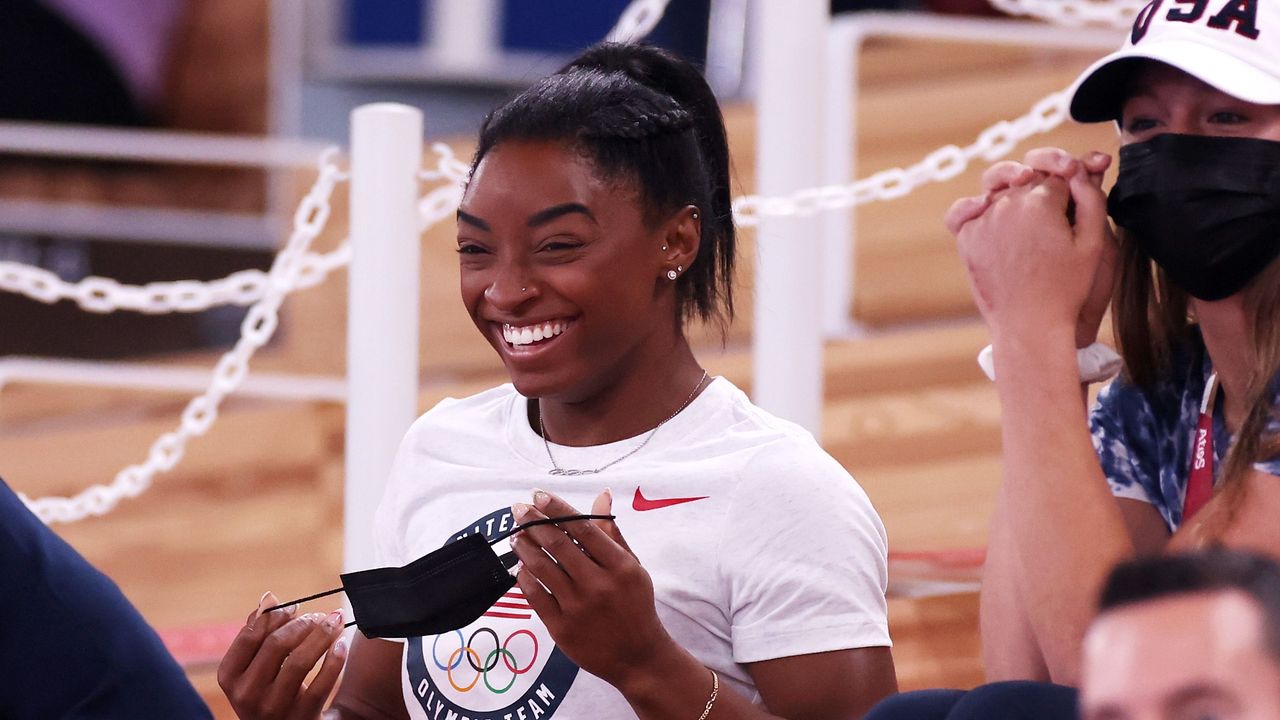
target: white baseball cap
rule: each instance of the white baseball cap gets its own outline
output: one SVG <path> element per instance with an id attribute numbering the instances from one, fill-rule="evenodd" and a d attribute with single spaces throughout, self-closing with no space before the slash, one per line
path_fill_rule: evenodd
<path id="1" fill-rule="evenodd" d="M 1119 120 L 1123 103 L 1130 90 L 1130 78 L 1145 59 L 1162 62 L 1189 74 L 1225 93 L 1244 101 L 1260 104 L 1280 104 L 1280 0 L 1210 0 L 1194 3 L 1182 1 L 1153 0 L 1138 14 L 1128 39 L 1123 47 L 1095 63 L 1083 72 L 1072 88 L 1071 116 L 1081 122 Z"/>

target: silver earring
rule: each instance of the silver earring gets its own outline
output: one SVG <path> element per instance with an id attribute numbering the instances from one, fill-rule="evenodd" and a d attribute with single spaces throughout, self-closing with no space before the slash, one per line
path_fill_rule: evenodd
<path id="1" fill-rule="evenodd" d="M 522 293 L 527 292 L 527 288 L 526 287 L 522 287 L 521 290 Z"/>
<path id="2" fill-rule="evenodd" d="M 683 272 L 683 268 L 682 265 L 678 265 L 676 270 L 678 274 L 679 273 Z"/>
<path id="3" fill-rule="evenodd" d="M 668 270 L 666 274 L 668 280 L 675 281 L 678 276 L 677 270 Z"/>
<path id="4" fill-rule="evenodd" d="M 666 251 L 668 250 L 668 246 L 664 244 L 661 248 L 662 251 Z"/>
<path id="5" fill-rule="evenodd" d="M 699 212 L 695 211 L 692 214 L 692 219 L 699 219 L 700 215 L 699 216 Z"/>

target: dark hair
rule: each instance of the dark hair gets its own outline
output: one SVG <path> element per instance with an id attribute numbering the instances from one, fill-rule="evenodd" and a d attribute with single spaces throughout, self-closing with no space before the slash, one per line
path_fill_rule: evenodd
<path id="1" fill-rule="evenodd" d="M 512 140 L 563 141 L 585 155 L 604 178 L 634 183 L 639 192 L 646 222 L 657 223 L 687 204 L 698 208 L 701 216 L 700 247 L 695 261 L 676 283 L 679 321 L 694 317 L 707 321 L 718 318 L 723 325 L 733 317 L 732 278 L 735 260 L 735 238 L 729 188 L 729 161 L 726 131 L 717 101 L 696 67 L 662 49 L 641 45 L 605 43 L 589 48 L 557 73 L 547 77 L 490 113 L 482 127 L 471 170 L 498 144 Z"/>
<path id="2" fill-rule="evenodd" d="M 1185 554 L 1148 557 L 1119 564 L 1111 573 L 1104 587 L 1099 604 L 1099 611 L 1103 612 L 1143 602 L 1194 593 L 1221 591 L 1236 591 L 1244 593 L 1256 602 L 1263 615 L 1265 647 L 1276 660 L 1280 661 L 1280 566 L 1269 557 L 1250 552 L 1217 548 Z"/>

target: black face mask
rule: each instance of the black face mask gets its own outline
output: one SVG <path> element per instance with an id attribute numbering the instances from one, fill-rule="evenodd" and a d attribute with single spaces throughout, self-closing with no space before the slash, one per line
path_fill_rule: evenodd
<path id="1" fill-rule="evenodd" d="M 1121 148 L 1118 179 L 1108 198 L 1108 213 L 1168 275 L 1170 280 L 1193 296 L 1203 300 L 1218 300 L 1237 293 L 1280 253 L 1280 142 L 1250 138 L 1166 134 Z"/>
<path id="2" fill-rule="evenodd" d="M 574 515 L 527 522 L 489 540 L 478 534 L 471 534 L 434 551 L 402 567 L 388 567 L 341 574 L 342 587 L 280 604 L 263 611 L 268 612 L 341 592 L 347 593 L 355 619 L 346 626 L 355 624 L 367 638 L 399 638 L 437 635 L 467 626 L 489 610 L 516 582 L 509 571 L 518 561 L 513 551 L 498 557 L 491 545 L 531 526 L 597 519 L 614 519 L 614 515 Z"/>

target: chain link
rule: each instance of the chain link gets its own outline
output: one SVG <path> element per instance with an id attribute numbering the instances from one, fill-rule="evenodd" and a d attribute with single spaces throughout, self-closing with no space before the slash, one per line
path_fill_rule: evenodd
<path id="1" fill-rule="evenodd" d="M 184 456 L 188 440 L 205 434 L 217 419 L 221 402 L 246 378 L 249 362 L 257 350 L 266 344 L 278 326 L 278 311 L 285 297 L 311 278 L 320 278 L 350 258 L 347 244 L 326 256 L 309 253 L 308 248 L 323 229 L 331 211 L 330 198 L 343 174 L 334 163 L 330 152 L 321 158 L 318 177 L 296 212 L 291 236 L 261 283 L 239 284 L 240 297 L 258 293 L 242 323 L 240 340 L 217 362 L 209 388 L 186 405 L 178 429 L 162 434 L 151 446 L 145 461 L 123 468 L 110 485 L 93 485 L 74 496 L 32 499 L 20 494 L 24 502 L 44 523 L 71 522 L 108 513 L 124 498 L 135 497 L 148 490 L 156 473 L 172 470 Z M 164 298 L 180 309 L 201 303 L 207 284 L 192 282 L 171 283 L 172 289 Z M 81 291 L 89 304 L 106 305 L 106 300 L 124 287 L 104 278 L 93 278 L 91 284 L 80 283 Z M 56 301 L 58 295 L 47 291 L 48 281 L 41 276 L 31 287 Z"/>
<path id="2" fill-rule="evenodd" d="M 631 43 L 638 42 L 648 36 L 662 19 L 671 0 L 633 0 L 621 15 L 618 21 L 605 39 L 608 42 Z"/>
<path id="3" fill-rule="evenodd" d="M 204 282 L 189 280 L 132 285 L 122 284 L 110 278 L 91 276 L 77 282 L 67 282 L 48 270 L 11 261 L 0 261 L 0 290 L 15 293 L 49 304 L 69 299 L 86 311 L 103 314 L 119 311 L 132 311 L 147 314 L 185 313 L 198 312 L 222 305 L 247 306 L 262 298 L 271 281 L 269 273 L 258 270 L 239 271 L 217 280 Z M 329 272 L 349 262 L 349 249 L 344 246 L 325 254 L 307 253 L 302 260 L 298 288 L 306 288 L 322 283 Z M 310 227 L 323 226 L 324 217 L 311 216 Z M 328 213 L 312 207 L 311 213 Z"/>
<path id="4" fill-rule="evenodd" d="M 441 185 L 431 190 L 419 200 L 418 209 L 421 218 L 420 229 L 424 231 L 437 223 L 452 217 L 460 204 L 470 170 L 469 165 L 457 159 L 451 147 L 444 143 L 433 143 L 432 150 L 437 154 L 437 165 L 435 169 L 424 170 L 419 173 L 420 179 L 426 182 L 439 181 Z"/>
<path id="5" fill-rule="evenodd" d="M 1024 139 L 1053 129 L 1062 124 L 1068 116 L 1069 96 L 1065 90 L 1051 95 L 1036 103 L 1030 112 L 1012 121 L 1001 121 L 983 131 L 975 143 L 965 147 L 950 145 L 935 150 L 918 163 L 905 168 L 887 169 L 847 185 L 834 185 L 800 190 L 788 195 L 775 197 L 741 196 L 733 201 L 734 218 L 740 226 L 747 227 L 758 225 L 762 217 L 797 216 L 807 217 L 823 211 L 846 209 L 875 201 L 891 200 L 905 196 L 924 184 L 949 180 L 964 172 L 973 160 L 981 158 L 989 162 L 1005 157 Z"/>
<path id="6" fill-rule="evenodd" d="M 1118 29 L 1129 29 L 1140 9 L 1147 4 L 1149 0 L 988 0 L 992 6 L 1009 15 L 1021 17 L 1032 17 L 1071 27 L 1106 26 Z"/>

